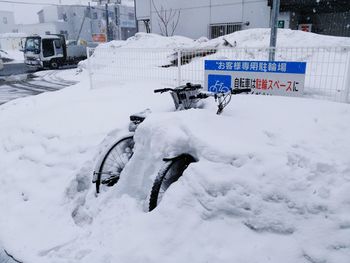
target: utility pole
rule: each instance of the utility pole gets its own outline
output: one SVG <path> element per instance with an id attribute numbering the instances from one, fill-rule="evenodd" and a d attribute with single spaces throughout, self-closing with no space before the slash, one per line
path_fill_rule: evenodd
<path id="1" fill-rule="evenodd" d="M 90 2 L 88 2 L 89 13 L 90 27 L 90 32 L 91 38 L 93 41 L 92 37 L 93 35 L 93 31 L 92 18 L 92 14 Z"/>
<path id="2" fill-rule="evenodd" d="M 270 61 L 274 61 L 275 59 L 275 51 L 277 39 L 278 18 L 278 17 L 280 6 L 280 0 L 272 0 L 273 2 L 273 6 L 271 15 L 270 26 L 271 30 L 270 41 L 269 60 Z"/>
<path id="3" fill-rule="evenodd" d="M 137 7 L 136 9 L 137 6 L 136 5 L 137 0 L 134 0 L 134 12 L 136 27 L 136 32 L 139 32 L 138 26 L 138 22 L 136 14 Z"/>
<path id="4" fill-rule="evenodd" d="M 111 40 L 110 37 L 109 20 L 109 16 L 108 7 L 108 3 L 105 4 L 106 16 L 106 28 L 107 42 L 109 42 Z"/>

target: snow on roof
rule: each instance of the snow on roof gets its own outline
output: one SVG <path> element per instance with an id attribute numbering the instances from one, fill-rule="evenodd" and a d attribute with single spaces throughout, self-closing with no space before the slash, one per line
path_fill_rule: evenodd
<path id="1" fill-rule="evenodd" d="M 61 38 L 55 35 L 31 35 L 28 37 L 39 37 L 43 39 L 59 39 Z"/>

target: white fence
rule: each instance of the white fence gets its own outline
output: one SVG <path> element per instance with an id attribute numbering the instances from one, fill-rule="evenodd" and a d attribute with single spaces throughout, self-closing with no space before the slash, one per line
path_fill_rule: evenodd
<path id="1" fill-rule="evenodd" d="M 267 61 L 269 56 L 270 48 L 230 48 L 208 49 L 183 49 L 179 50 L 169 49 L 115 48 L 98 47 L 96 50 L 92 49 L 88 49 L 88 66 L 90 74 L 91 86 L 102 85 L 106 82 L 117 81 L 144 80 L 151 80 L 158 81 L 166 85 L 176 86 L 188 82 L 204 84 L 204 60 L 208 59 L 249 60 L 254 60 Z M 286 47 L 275 49 L 275 54 L 276 61 L 294 61 L 307 62 L 304 95 L 307 97 L 312 97 L 325 99 L 342 102 L 350 102 L 349 94 L 350 84 L 350 47 Z"/>

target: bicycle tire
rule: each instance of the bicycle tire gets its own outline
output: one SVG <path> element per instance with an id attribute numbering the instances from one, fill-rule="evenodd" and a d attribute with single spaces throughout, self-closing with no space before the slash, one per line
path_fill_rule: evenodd
<path id="1" fill-rule="evenodd" d="M 149 205 L 149 211 L 152 211 L 160 202 L 165 192 L 170 186 L 172 184 L 178 180 L 182 175 L 185 170 L 189 165 L 191 163 L 196 162 L 195 158 L 188 154 L 182 154 L 172 159 L 168 160 L 161 170 L 159 172 L 153 184 L 150 196 Z"/>
<path id="2" fill-rule="evenodd" d="M 106 185 L 110 187 L 116 184 L 119 180 L 119 176 L 128 161 L 129 161 L 133 154 L 134 142 L 133 135 L 129 135 L 120 139 L 115 143 L 111 146 L 104 156 L 97 170 L 97 177 L 95 182 L 96 186 L 96 193 L 100 193 L 101 185 Z M 108 175 L 108 178 L 103 178 L 103 175 Z"/>

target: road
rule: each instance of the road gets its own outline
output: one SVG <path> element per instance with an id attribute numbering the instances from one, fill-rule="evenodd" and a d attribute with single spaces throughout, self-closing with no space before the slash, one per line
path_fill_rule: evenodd
<path id="1" fill-rule="evenodd" d="M 71 85 L 77 83 L 73 81 L 68 81 L 63 79 L 58 76 L 59 70 L 52 70 L 46 71 L 39 77 L 32 73 L 28 73 L 27 69 L 23 63 L 23 65 L 17 64 L 5 64 L 5 68 L 1 71 L 0 80 L 0 105 L 11 100 L 22 97 L 41 94 L 39 93 L 54 91 L 64 88 Z M 4 74 L 13 72 L 12 74 L 6 75 Z"/>
<path id="2" fill-rule="evenodd" d="M 22 262 L 16 259 L 7 253 L 4 249 L 0 247 L 0 263 L 22 263 Z"/>
<path id="3" fill-rule="evenodd" d="M 23 74 L 30 73 L 30 71 L 26 66 L 24 63 L 5 63 L 4 66 L 3 70 L 0 70 L 0 78 L 3 77 L 13 75 Z"/>

